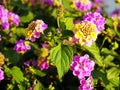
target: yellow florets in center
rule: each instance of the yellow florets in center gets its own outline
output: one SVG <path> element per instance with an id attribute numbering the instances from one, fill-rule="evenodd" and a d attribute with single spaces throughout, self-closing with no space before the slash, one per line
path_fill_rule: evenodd
<path id="1" fill-rule="evenodd" d="M 75 38 L 79 39 L 79 41 L 81 44 L 90 43 L 93 41 L 95 41 L 97 37 L 96 26 L 96 25 L 90 22 L 80 22 L 82 23 L 75 24 L 74 32 L 75 34 Z"/>

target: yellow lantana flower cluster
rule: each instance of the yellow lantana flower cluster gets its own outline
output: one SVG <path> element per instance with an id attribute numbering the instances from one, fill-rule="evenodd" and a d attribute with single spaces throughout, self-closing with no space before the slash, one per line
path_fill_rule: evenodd
<path id="1" fill-rule="evenodd" d="M 86 44 L 87 46 L 91 46 L 92 45 L 92 41 L 93 43 L 96 39 L 98 34 L 97 31 L 96 25 L 91 22 L 87 22 L 83 21 L 82 22 L 75 24 L 75 27 L 73 31 L 74 31 L 75 37 L 77 40 L 78 38 L 78 42 L 82 45 Z"/>

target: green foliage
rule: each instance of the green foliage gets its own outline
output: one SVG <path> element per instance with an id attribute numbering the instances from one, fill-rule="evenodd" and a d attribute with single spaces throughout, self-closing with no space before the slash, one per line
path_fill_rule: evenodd
<path id="1" fill-rule="evenodd" d="M 11 72 L 14 80 L 18 83 L 23 82 L 24 78 L 23 76 L 23 72 L 21 71 L 19 67 L 15 66 L 13 68 L 12 66 Z"/>
<path id="2" fill-rule="evenodd" d="M 61 79 L 65 73 L 67 73 L 70 67 L 71 61 L 72 63 L 73 56 L 73 52 L 72 47 L 64 45 L 59 44 L 59 45 L 51 49 L 50 54 L 51 61 L 54 63 L 57 68 L 59 77 Z"/>
<path id="3" fill-rule="evenodd" d="M 37 0 L 33 3 L 34 0 L 0 0 L 0 4 L 5 6 L 6 10 L 7 8 L 9 12 L 14 12 L 20 16 L 20 26 L 14 26 L 16 25 L 11 26 L 9 30 L 3 30 L 1 27 L 2 23 L 1 16 L 0 17 L 0 53 L 4 55 L 5 59 L 4 58 L 4 64 L 0 65 L 0 69 L 4 71 L 4 80 L 0 81 L 0 90 L 26 90 L 31 87 L 35 90 L 77 90 L 79 85 L 80 85 L 77 77 L 73 76 L 72 72 L 70 70 L 70 66 L 72 62 L 74 55 L 81 55 L 88 54 L 91 59 L 95 61 L 95 65 L 94 69 L 92 73 L 94 83 L 93 87 L 97 90 L 119 90 L 120 88 L 119 84 L 120 82 L 119 78 L 120 70 L 120 27 L 117 27 L 120 25 L 119 18 L 114 18 L 109 17 L 107 13 L 102 11 L 101 13 L 105 18 L 106 22 L 105 29 L 100 32 L 98 36 L 96 41 L 89 47 L 85 45 L 80 47 L 80 44 L 75 42 L 73 37 L 75 32 L 73 32 L 74 26 L 74 21 L 77 20 L 83 21 L 83 16 L 89 11 L 80 12 L 74 8 L 74 6 L 71 2 L 75 0 L 54 0 L 54 6 L 50 6 L 45 2 L 41 2 L 45 0 Z M 26 39 L 25 33 L 25 29 L 26 29 L 30 22 L 37 19 L 42 20 L 48 25 L 47 29 L 40 33 L 40 38 L 37 38 L 35 42 L 31 42 L 31 41 Z M 31 47 L 31 50 L 27 51 L 23 54 L 24 53 L 18 53 L 13 49 L 16 43 L 16 42 L 21 39 L 28 41 Z M 45 61 L 43 60 L 47 61 L 50 66 L 47 70 L 40 70 L 40 62 Z M 104 10 L 103 3 L 99 5 L 96 3 L 94 8 L 90 11 L 95 12 L 97 7 L 101 6 Z M 46 48 L 42 52 L 47 55 L 41 55 L 41 48 Z M 29 63 L 28 65 L 24 65 L 27 60 Z M 10 23 L 10 18 L 8 18 Z M 95 0 L 91 0 L 92 2 Z M 34 27 L 34 25 L 30 27 Z M 36 63 L 35 65 L 32 63 Z M 36 83 L 33 82 L 36 81 Z M 61 6 L 60 4 L 61 1 Z"/>
<path id="4" fill-rule="evenodd" d="M 61 21 L 60 24 L 61 28 L 64 30 L 73 30 L 74 26 L 73 22 L 73 18 L 71 17 L 67 17 L 61 20 L 59 21 Z"/>
<path id="5" fill-rule="evenodd" d="M 44 77 L 46 74 L 37 69 L 33 69 L 35 70 L 35 75 L 37 75 L 41 77 Z"/>
<path id="6" fill-rule="evenodd" d="M 93 56 L 95 58 L 96 62 L 99 66 L 102 66 L 103 65 L 102 60 L 100 53 L 100 51 L 96 44 L 97 43 L 93 43 L 91 47 L 85 46 L 83 47 L 90 52 Z"/>
<path id="7" fill-rule="evenodd" d="M 37 82 L 37 83 L 33 90 L 46 90 L 48 89 L 45 89 L 41 83 L 39 82 Z"/>
<path id="8" fill-rule="evenodd" d="M 18 63 L 20 59 L 19 54 L 18 54 L 11 48 L 10 48 L 6 50 L 5 49 L 4 54 L 8 61 L 8 64 L 14 64 Z"/>
<path id="9" fill-rule="evenodd" d="M 27 23 L 34 19 L 34 14 L 30 11 L 26 12 L 28 13 L 24 12 L 26 14 L 22 16 L 21 16 L 20 20 L 22 21 L 20 22 Z"/>

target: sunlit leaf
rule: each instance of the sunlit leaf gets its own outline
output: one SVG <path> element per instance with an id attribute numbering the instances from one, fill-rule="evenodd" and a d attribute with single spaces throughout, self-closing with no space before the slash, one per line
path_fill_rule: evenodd
<path id="1" fill-rule="evenodd" d="M 15 66 L 11 69 L 12 73 L 13 79 L 18 83 L 22 82 L 24 80 L 23 73 L 20 69 L 19 67 Z"/>
<path id="2" fill-rule="evenodd" d="M 63 78 L 61 77 L 68 71 L 73 58 L 73 52 L 72 47 L 64 45 L 59 44 L 59 45 L 51 49 L 50 54 L 51 61 L 54 63 L 57 68 L 58 72 L 59 78 Z"/>
<path id="3" fill-rule="evenodd" d="M 100 54 L 100 50 L 99 49 L 95 43 L 93 43 L 91 47 L 85 46 L 83 46 L 84 48 L 92 54 L 95 59 L 95 62 L 100 66 L 104 65 L 103 64 L 102 59 Z"/>

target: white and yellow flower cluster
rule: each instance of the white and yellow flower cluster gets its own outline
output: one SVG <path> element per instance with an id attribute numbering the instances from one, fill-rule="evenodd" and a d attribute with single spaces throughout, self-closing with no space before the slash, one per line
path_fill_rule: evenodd
<path id="1" fill-rule="evenodd" d="M 77 40 L 78 38 L 78 42 L 82 45 L 86 44 L 87 46 L 91 46 L 92 45 L 92 41 L 93 43 L 96 39 L 98 34 L 97 31 L 96 25 L 91 22 L 87 22 L 84 21 L 80 22 L 76 24 L 75 25 L 74 31 L 75 37 Z"/>

